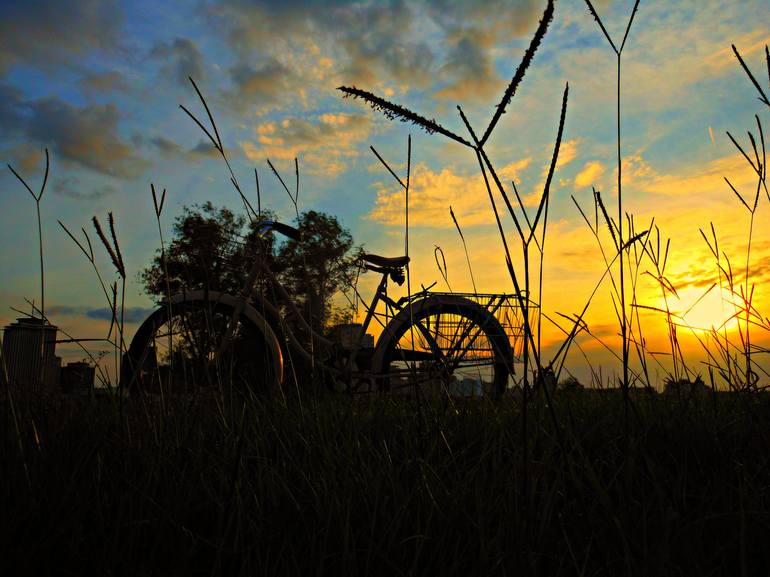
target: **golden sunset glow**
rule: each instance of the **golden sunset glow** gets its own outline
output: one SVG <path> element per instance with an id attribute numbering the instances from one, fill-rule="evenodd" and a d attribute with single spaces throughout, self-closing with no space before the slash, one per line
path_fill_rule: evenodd
<path id="1" fill-rule="evenodd" d="M 663 311 L 667 305 L 674 318 L 674 322 L 682 325 L 686 329 L 702 332 L 710 332 L 714 330 L 721 332 L 726 331 L 731 332 L 737 329 L 739 322 L 737 316 L 741 312 L 741 307 L 735 295 L 731 294 L 729 290 L 725 289 L 720 290 L 718 286 L 704 290 L 694 287 L 688 287 L 679 291 L 678 297 L 669 297 L 667 302 L 661 298 L 657 306 Z"/>
<path id="2" fill-rule="evenodd" d="M 461 292 L 474 290 L 463 245 L 448 211 L 451 205 L 462 232 L 479 292 L 513 292 L 497 222 L 474 152 L 442 136 L 389 119 L 359 100 L 340 98 L 339 85 L 358 86 L 434 120 L 463 138 L 469 137 L 455 105 L 479 133 L 486 126 L 540 19 L 541 2 L 522 0 L 504 6 L 412 3 L 390 18 L 377 3 L 333 3 L 325 11 L 303 4 L 245 3 L 217 0 L 201 18 L 180 19 L 143 3 L 121 7 L 121 19 L 102 22 L 98 13 L 74 9 L 72 29 L 89 30 L 80 43 L 31 21 L 23 38 L 10 29 L 0 51 L 0 120 L 5 134 L 0 153 L 33 181 L 42 177 L 42 149 L 48 146 L 54 163 L 43 213 L 48 304 L 57 325 L 90 338 L 108 329 L 107 303 L 82 255 L 57 226 L 58 219 L 76 232 L 94 216 L 114 212 L 129 270 L 126 299 L 138 319 L 153 308 L 136 277 L 159 246 L 148 183 L 168 189 L 168 201 L 160 222 L 166 236 L 183 206 L 208 201 L 240 210 L 242 206 L 219 155 L 177 104 L 195 108 L 198 102 L 187 76 L 192 76 L 209 101 L 233 169 L 249 200 L 290 223 L 298 211 L 316 209 L 336 215 L 367 251 L 388 256 L 404 255 L 408 207 L 411 286 Z M 754 285 L 753 302 L 758 315 L 768 303 L 770 232 L 765 226 L 769 200 L 763 188 L 758 198 L 756 173 L 728 136 L 728 130 L 752 159 L 751 131 L 760 156 L 757 119 L 767 115 L 730 45 L 736 44 L 749 68 L 761 71 L 769 31 L 753 15 L 767 11 L 761 0 L 731 3 L 707 2 L 650 3 L 640 11 L 623 58 L 621 169 L 624 213 L 633 218 L 637 234 L 651 225 L 656 240 L 648 245 L 661 259 L 670 238 L 663 275 L 679 296 L 669 296 L 668 308 L 697 333 L 717 327 L 739 338 L 733 295 L 712 286 L 732 275 L 736 287 Z M 593 189 L 599 190 L 609 217 L 618 222 L 615 59 L 582 2 L 557 5 L 553 23 L 521 85 L 485 146 L 519 221 L 515 223 L 495 183 L 493 195 L 518 279 L 525 280 L 520 228 L 536 214 L 549 169 L 564 86 L 570 86 L 563 137 L 550 188 L 542 277 L 531 268 L 530 292 L 542 299 L 542 312 L 569 331 L 568 318 L 580 314 L 590 331 L 577 337 L 580 346 L 618 348 L 618 320 L 611 295 L 618 264 L 605 274 L 614 249 L 607 221 L 594 203 Z M 18 247 L 2 255 L 2 302 L 20 309 L 37 291 L 34 221 L 13 174 L 0 174 L 0 228 L 5 244 Z M 654 309 L 665 309 L 653 260 L 644 256 L 630 273 L 626 299 Z M 639 322 L 651 347 L 666 342 L 668 330 L 664 314 L 640 307 Z M 629 4 L 622 2 L 600 2 L 610 34 L 626 21 Z M 371 145 L 404 180 L 407 176 L 407 137 L 413 137 L 409 198 L 370 150 Z M 540 337 L 547 355 L 559 349 L 565 332 L 544 320 Z M 266 162 L 269 158 L 292 190 L 299 185 L 297 208 Z M 134 25 L 148 10 L 160 24 L 156 35 Z M 700 344 L 683 334 L 682 349 L 698 363 Z M 529 247 L 530 266 L 539 266 L 541 231 Z M 376 279 L 371 275 L 360 278 L 361 293 L 370 295 Z M 437 249 L 447 258 L 446 280 L 436 266 Z M 8 324 L 17 314 L 5 307 L 0 322 Z M 750 209 L 757 200 L 749 254 Z M 765 328 L 751 326 L 755 338 L 765 338 Z M 75 358 L 83 352 L 66 345 L 66 355 Z M 571 352 L 569 362 L 585 362 Z M 406 287 L 391 287 L 397 297 Z"/>

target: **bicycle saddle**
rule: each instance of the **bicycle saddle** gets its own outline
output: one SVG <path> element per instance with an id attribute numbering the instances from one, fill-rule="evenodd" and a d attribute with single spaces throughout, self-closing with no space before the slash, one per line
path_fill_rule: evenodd
<path id="1" fill-rule="evenodd" d="M 410 258 L 407 256 L 396 257 L 390 258 L 373 254 L 362 254 L 361 259 L 370 264 L 384 268 L 401 268 L 410 262 Z"/>

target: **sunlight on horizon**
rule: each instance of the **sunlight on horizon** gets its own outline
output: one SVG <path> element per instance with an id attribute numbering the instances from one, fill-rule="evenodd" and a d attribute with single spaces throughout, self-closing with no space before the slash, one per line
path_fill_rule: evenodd
<path id="1" fill-rule="evenodd" d="M 732 294 L 726 287 L 721 289 L 717 284 L 707 289 L 689 286 L 677 291 L 677 296 L 669 296 L 667 302 L 661 296 L 656 306 L 662 310 L 666 310 L 666 305 L 674 317 L 672 321 L 682 328 L 702 333 L 709 333 L 713 331 L 732 333 L 739 328 L 739 321 L 736 315 L 741 310 L 736 295 Z"/>
<path id="2" fill-rule="evenodd" d="M 411 138 L 409 220 L 412 292 L 437 281 L 434 290 L 512 292 L 495 216 L 473 149 L 389 119 L 359 100 L 341 98 L 339 86 L 356 86 L 432 119 L 451 132 L 468 136 L 455 109 L 459 104 L 473 129 L 485 129 L 539 22 L 541 3 L 407 3 L 389 18 L 387 4 L 370 1 L 312 5 L 214 0 L 209 8 L 219 6 L 217 26 L 209 25 L 213 12 L 191 7 L 189 19 L 151 10 L 158 26 L 144 27 L 148 4 L 117 2 L 113 16 L 76 3 L 64 14 L 52 3 L 16 4 L 8 14 L 23 24 L 0 39 L 1 157 L 35 186 L 43 178 L 43 149 L 51 155 L 50 190 L 42 201 L 46 303 L 51 322 L 81 338 L 102 338 L 110 324 L 109 305 L 87 262 L 57 223 L 91 232 L 91 217 L 113 214 L 127 269 L 125 303 L 138 317 L 127 321 L 127 339 L 154 305 L 139 276 L 159 247 L 158 231 L 168 240 L 183 208 L 208 202 L 238 211 L 242 204 L 229 179 L 236 176 L 253 203 L 257 175 L 260 205 L 287 223 L 307 209 L 333 214 L 369 252 L 392 257 L 404 254 L 406 194 L 368 149 L 373 146 L 401 177 L 405 177 L 407 140 Z M 495 197 L 517 276 L 525 276 L 517 227 L 534 217 L 547 177 L 550 199 L 540 223 L 548 222 L 542 280 L 542 311 L 569 327 L 557 314 L 573 318 L 590 304 L 583 318 L 592 334 L 617 350 L 618 328 L 609 276 L 594 294 L 612 238 L 600 212 L 593 207 L 593 189 L 602 191 L 608 215 L 618 218 L 617 175 L 622 168 L 623 208 L 639 227 L 653 221 L 672 242 L 669 271 L 680 296 L 667 299 L 690 353 L 693 337 L 717 328 L 737 340 L 736 297 L 718 288 L 702 294 L 718 272 L 698 231 L 713 225 L 724 257 L 742 258 L 750 216 L 724 180 L 750 201 L 756 190 L 755 173 L 725 133 L 729 130 L 746 151 L 753 151 L 746 135 L 766 113 L 732 48 L 733 44 L 764 83 L 764 47 L 770 40 L 767 28 L 752 15 L 763 11 L 766 0 L 747 0 L 726 4 L 713 0 L 694 3 L 642 3 L 623 59 L 621 168 L 616 157 L 615 58 L 583 3 L 557 3 L 549 30 L 486 147 L 511 201 L 514 180 L 522 205 L 511 203 L 521 222 L 514 223 L 499 193 Z M 3 169 L 0 184 L 0 241 L 15 248 L 0 257 L 0 326 L 10 323 L 25 300 L 39 294 L 39 273 L 33 206 L 11 172 Z M 749 272 L 759 288 L 770 279 L 768 228 L 762 227 L 768 207 L 762 195 L 757 206 Z M 215 148 L 178 106 L 203 114 L 191 77 L 209 102 L 232 172 L 228 175 Z M 657 346 L 668 337 L 664 313 L 643 312 L 644 339 Z M 628 20 L 627 5 L 604 2 L 600 9 L 612 35 Z M 548 173 L 565 85 L 570 85 L 559 157 L 552 175 Z M 168 203 L 157 221 L 148 184 L 168 190 Z M 558 348 L 565 333 L 544 321 L 541 343 Z M 289 195 L 266 162 L 291 181 L 297 161 L 298 198 Z M 663 310 L 666 303 L 644 282 L 639 302 Z M 378 279 L 371 275 L 360 278 L 363 297 L 370 298 Z M 446 258 L 448 279 L 437 272 L 437 246 Z M 95 262 L 106 275 L 110 260 L 96 247 Z M 62 346 L 66 359 L 80 359 L 84 352 Z M 584 223 L 572 199 L 587 211 Z M 393 296 L 401 296 L 407 287 L 391 287 Z"/>

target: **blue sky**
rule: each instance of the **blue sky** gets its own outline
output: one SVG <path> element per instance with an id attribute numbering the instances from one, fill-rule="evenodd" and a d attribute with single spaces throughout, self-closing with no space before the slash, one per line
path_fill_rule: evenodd
<path id="1" fill-rule="evenodd" d="M 288 221 L 294 210 L 264 160 L 269 157 L 285 174 L 291 174 L 295 155 L 301 170 L 300 208 L 333 212 L 371 252 L 395 255 L 403 250 L 403 196 L 367 148 L 372 144 L 395 166 L 404 167 L 407 134 L 413 137 L 412 252 L 415 273 L 425 285 L 440 279 L 432 257 L 435 244 L 447 254 L 453 288 L 470 288 L 462 251 L 447 210 L 451 203 L 465 231 L 476 272 L 489 290 L 510 290 L 492 219 L 472 153 L 457 144 L 387 119 L 358 102 L 340 98 L 337 85 L 356 85 L 389 98 L 464 134 L 455 106 L 461 103 L 475 127 L 485 127 L 540 18 L 545 2 L 534 0 L 345 2 L 216 0 L 197 2 L 53 2 L 0 2 L 0 156 L 37 186 L 42 176 L 42 149 L 51 151 L 52 172 L 43 204 L 48 306 L 56 323 L 85 337 L 105 329 L 97 311 L 106 306 L 88 264 L 56 224 L 58 218 L 75 231 L 112 210 L 129 272 L 128 305 L 150 307 L 135 277 L 158 246 L 149 183 L 169 191 L 163 222 L 167 230 L 182 206 L 208 200 L 238 209 L 239 202 L 222 163 L 178 105 L 203 113 L 186 76 L 193 76 L 210 103 L 239 181 L 253 194 L 253 168 L 259 171 L 264 203 Z M 626 208 L 647 223 L 654 215 L 666 236 L 672 237 L 672 275 L 688 286 L 706 286 L 715 275 L 698 230 L 714 220 L 727 249 L 743 255 L 745 217 L 721 176 L 748 187 L 751 180 L 724 132 L 743 134 L 754 126 L 754 114 L 765 114 L 729 48 L 735 42 L 753 69 L 763 71 L 763 47 L 770 39 L 766 18 L 768 1 L 643 0 L 624 54 L 623 139 Z M 546 260 L 544 308 L 577 312 L 602 270 L 597 249 L 569 196 L 589 202 L 595 185 L 614 206 L 615 58 L 581 0 L 558 1 L 554 21 L 514 101 L 496 129 L 488 149 L 495 163 L 531 199 L 541 186 L 556 131 L 563 85 L 571 85 L 562 157 L 552 193 L 550 251 Z M 0 322 L 5 325 L 38 289 L 34 202 L 7 169 L 0 176 Z M 596 1 L 611 34 L 622 34 L 633 1 Z M 598 301 L 592 321 L 599 327 L 612 324 L 607 300 Z M 758 263 L 770 249 L 770 239 L 759 235 L 753 253 Z M 105 254 L 99 264 L 110 271 Z"/>

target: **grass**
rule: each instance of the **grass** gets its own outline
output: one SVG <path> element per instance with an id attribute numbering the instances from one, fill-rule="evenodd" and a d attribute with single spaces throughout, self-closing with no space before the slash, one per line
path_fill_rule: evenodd
<path id="1" fill-rule="evenodd" d="M 2 411 L 3 514 L 0 518 L 0 569 L 5 574 L 439 575 L 474 574 L 590 575 L 765 574 L 770 567 L 764 541 L 770 521 L 770 489 L 767 452 L 770 397 L 731 393 L 687 400 L 653 394 L 633 399 L 639 419 L 627 446 L 623 438 L 623 397 L 616 392 L 584 392 L 557 395 L 554 407 L 564 428 L 564 446 L 560 445 L 542 404 L 531 404 L 527 442 L 521 438 L 521 407 L 511 398 L 500 404 L 472 403 L 453 411 L 429 402 L 422 405 L 425 424 L 420 424 L 414 404 L 381 399 L 355 404 L 338 397 L 298 406 L 278 402 L 174 399 L 169 406 L 137 401 L 123 406 L 123 417 L 113 401 L 15 400 L 21 429 L 21 451 L 7 410 Z M 529 469 L 520 468 L 522 447 L 530 448 Z"/>

